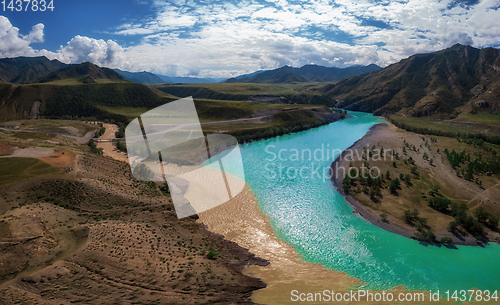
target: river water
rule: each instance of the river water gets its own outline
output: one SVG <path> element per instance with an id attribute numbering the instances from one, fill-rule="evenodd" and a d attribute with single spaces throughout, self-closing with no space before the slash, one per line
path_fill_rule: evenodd
<path id="1" fill-rule="evenodd" d="M 455 249 L 435 246 L 425 246 L 416 241 L 383 230 L 354 214 L 352 208 L 336 190 L 329 179 L 323 176 L 323 171 L 328 169 L 338 154 L 366 134 L 370 127 L 383 121 L 367 113 L 351 112 L 352 118 L 302 132 L 247 144 L 241 146 L 246 181 L 258 199 L 260 209 L 271 218 L 271 223 L 278 237 L 291 244 L 304 260 L 324 265 L 328 268 L 346 273 L 367 283 L 365 289 L 386 289 L 403 284 L 408 289 L 441 290 L 439 291 L 469 289 L 494 290 L 499 288 L 500 278 L 500 245 L 494 244 L 484 247 L 459 246 Z M 225 164 L 227 170 L 237 176 L 242 174 L 232 171 L 231 164 Z"/>

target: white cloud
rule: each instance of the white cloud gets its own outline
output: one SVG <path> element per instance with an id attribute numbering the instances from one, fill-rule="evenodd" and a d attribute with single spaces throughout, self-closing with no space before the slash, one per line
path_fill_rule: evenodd
<path id="1" fill-rule="evenodd" d="M 34 26 L 32 32 L 28 35 L 24 37 L 19 33 L 19 29 L 15 27 L 10 23 L 9 19 L 3 16 L 0 16 L 0 57 L 6 57 L 29 56 L 34 56 L 36 52 L 34 50 L 30 45 L 31 39 L 39 38 L 37 30 L 39 29 L 39 25 Z M 42 26 L 42 32 L 43 30 L 43 24 Z"/>
<path id="2" fill-rule="evenodd" d="M 459 43 L 482 47 L 493 45 L 500 45 L 499 0 L 481 0 L 472 6 L 456 5 L 456 0 L 387 0 L 383 1 L 363 0 L 307 0 L 303 1 L 269 0 L 245 0 L 231 3 L 222 1 L 154 0 L 155 16 L 139 21 L 131 20 L 114 29 L 112 33 L 126 39 L 133 35 L 136 43 L 124 49 L 112 40 L 105 41 L 81 36 L 75 37 L 55 53 L 44 50 L 33 50 L 29 43 L 43 41 L 43 24 L 35 25 L 29 35 L 21 36 L 6 18 L 0 19 L 0 37 L 7 37 L 0 47 L 1 53 L 26 55 L 32 53 L 45 54 L 66 62 L 92 61 L 96 64 L 127 69 L 133 71 L 150 71 L 162 74 L 213 76 L 233 76 L 240 72 L 275 68 L 286 64 L 297 66 L 312 63 L 329 66 L 365 65 L 373 63 L 385 66 L 415 53 L 435 51 Z"/>
<path id="3" fill-rule="evenodd" d="M 61 47 L 57 52 L 53 52 L 45 50 L 36 50 L 30 44 L 44 41 L 44 25 L 40 23 L 33 26 L 31 32 L 27 35 L 20 34 L 18 28 L 14 27 L 6 17 L 0 15 L 0 57 L 37 56 L 45 56 L 51 59 L 57 59 L 66 63 L 80 63 L 85 61 L 89 61 L 101 66 L 120 67 L 126 64 L 125 55 L 122 47 L 112 40 L 105 41 L 81 36 L 76 36 L 69 41 L 66 45 Z"/>
<path id="4" fill-rule="evenodd" d="M 70 63 L 78 63 L 88 61 L 101 66 L 112 67 L 117 67 L 123 65 L 125 57 L 123 48 L 115 42 L 111 40 L 105 41 L 101 39 L 97 39 L 81 36 L 78 35 L 71 39 L 66 46 L 61 47 L 57 53 L 56 58 L 63 62 Z"/>
<path id="5" fill-rule="evenodd" d="M 32 27 L 32 31 L 26 36 L 25 35 L 24 40 L 26 40 L 30 43 L 43 42 L 44 40 L 44 24 L 40 23 Z"/>

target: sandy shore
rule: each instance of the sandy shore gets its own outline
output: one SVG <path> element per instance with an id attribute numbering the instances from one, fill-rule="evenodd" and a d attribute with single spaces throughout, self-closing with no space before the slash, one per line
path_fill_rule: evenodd
<path id="1" fill-rule="evenodd" d="M 303 261 L 292 246 L 277 237 L 268 219 L 258 207 L 258 200 L 247 185 L 243 192 L 228 202 L 208 211 L 199 214 L 199 222 L 203 223 L 210 231 L 223 235 L 226 239 L 235 242 L 257 256 L 270 262 L 269 266 L 250 266 L 245 269 L 244 274 L 253 277 L 259 278 L 267 284 L 266 288 L 255 291 L 252 296 L 252 301 L 261 304 L 293 304 L 298 303 L 291 300 L 291 290 L 308 293 L 320 293 L 326 290 L 332 290 L 336 292 L 344 292 L 363 284 L 360 280 L 349 276 L 346 273 L 327 269 L 322 265 Z M 395 293 L 405 291 L 404 287 L 400 286 L 390 290 Z M 359 301 L 352 304 L 365 304 Z"/>
<path id="2" fill-rule="evenodd" d="M 247 185 L 243 192 L 228 202 L 204 213 L 199 214 L 199 221 L 206 225 L 208 230 L 224 235 L 226 239 L 233 241 L 243 247 L 248 249 L 257 256 L 269 261 L 270 265 L 266 267 L 254 266 L 248 267 L 244 273 L 250 276 L 260 278 L 267 284 L 267 288 L 254 292 L 252 299 L 255 303 L 268 304 L 284 304 L 290 302 L 290 294 L 293 289 L 311 292 L 327 289 L 342 290 L 354 285 L 359 285 L 363 282 L 348 276 L 344 273 L 328 270 L 323 265 L 308 263 L 300 260 L 301 256 L 295 252 L 292 246 L 277 237 L 270 224 L 269 219 L 258 208 L 258 202 L 250 189 Z"/>

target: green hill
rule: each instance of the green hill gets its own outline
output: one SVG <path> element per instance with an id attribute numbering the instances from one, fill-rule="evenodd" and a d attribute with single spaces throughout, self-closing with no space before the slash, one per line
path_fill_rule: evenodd
<path id="1" fill-rule="evenodd" d="M 52 118 L 67 117 L 93 117 L 99 119 L 111 119 L 125 122 L 129 119 L 125 116 L 103 111 L 101 106 L 121 107 L 125 106 L 132 107 L 142 107 L 153 108 L 173 100 L 172 98 L 162 97 L 153 92 L 150 87 L 141 84 L 129 83 L 78 84 L 74 85 L 60 85 L 52 83 L 46 84 L 30 84 L 26 85 L 0 84 L 0 121 L 33 118 L 41 116 Z"/>
<path id="2" fill-rule="evenodd" d="M 400 112 L 404 114 L 417 117 L 438 115 L 453 116 L 463 112 L 484 111 L 497 114 L 500 112 L 500 50 L 492 48 L 478 49 L 457 44 L 447 49 L 437 52 L 425 54 L 417 54 L 380 70 L 345 80 L 337 84 L 327 85 L 319 91 L 332 99 L 337 99 L 337 106 L 343 108 L 371 112 L 378 115 Z"/>
<path id="3" fill-rule="evenodd" d="M 289 84 L 283 83 L 275 84 L 253 83 L 215 83 L 213 84 L 167 84 L 154 86 L 159 90 L 171 95 L 178 96 L 192 96 L 199 99 L 228 100 L 231 101 L 250 101 L 279 104 L 302 104 L 333 105 L 333 100 L 317 92 L 309 90 L 313 87 L 318 84 L 303 83 Z"/>
<path id="4" fill-rule="evenodd" d="M 41 57 L 26 57 L 8 58 L 0 59 L 0 82 L 6 82 L 24 84 L 37 82 L 40 78 L 45 76 L 66 66 L 67 65 L 55 60 L 50 60 L 43 56 Z"/>
<path id="5" fill-rule="evenodd" d="M 39 80 L 40 83 L 72 84 L 77 83 L 89 84 L 98 83 L 105 83 L 128 82 L 125 78 L 113 70 L 112 69 L 99 67 L 89 62 L 85 62 L 85 63 L 69 65 L 51 73 Z"/>

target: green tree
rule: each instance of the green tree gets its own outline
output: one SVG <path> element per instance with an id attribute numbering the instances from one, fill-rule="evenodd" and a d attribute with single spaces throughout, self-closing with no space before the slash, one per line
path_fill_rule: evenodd
<path id="1" fill-rule="evenodd" d="M 457 232 L 458 230 L 458 223 L 455 221 L 451 221 L 448 226 L 448 230 L 453 233 Z"/>
<path id="2" fill-rule="evenodd" d="M 451 200 L 445 198 L 439 197 L 432 197 L 428 199 L 429 205 L 432 208 L 442 213 L 447 214 L 450 212 L 449 208 L 451 204 Z"/>
<path id="3" fill-rule="evenodd" d="M 346 175 L 342 181 L 343 191 L 347 194 L 349 194 L 350 190 L 351 181 L 349 177 Z"/>
<path id="4" fill-rule="evenodd" d="M 428 222 L 427 218 L 425 218 L 421 217 L 417 219 L 417 222 L 424 227 L 426 227 L 428 223 Z"/>
<path id="5" fill-rule="evenodd" d="M 478 221 L 482 223 L 486 223 L 488 220 L 490 216 L 490 213 L 486 211 L 483 207 L 480 207 L 475 210 L 474 209 L 474 213 Z"/>
<path id="6" fill-rule="evenodd" d="M 398 193 L 397 191 L 400 186 L 400 182 L 398 178 L 395 178 L 395 179 L 391 181 L 389 188 L 390 192 L 395 195 L 398 195 Z"/>
<path id="7" fill-rule="evenodd" d="M 489 227 L 494 230 L 497 230 L 499 225 L 499 218 L 494 215 L 491 214 L 486 224 Z"/>
<path id="8" fill-rule="evenodd" d="M 404 177 L 404 181 L 407 187 L 411 187 L 412 186 L 411 179 L 410 175 L 408 174 L 407 173 Z"/>
<path id="9" fill-rule="evenodd" d="M 449 237 L 443 237 L 440 239 L 440 243 L 444 244 L 448 244 L 448 245 L 453 243 L 452 239 Z"/>
<path id="10" fill-rule="evenodd" d="M 377 193 L 375 189 L 374 188 L 370 188 L 369 195 L 369 196 L 372 201 L 376 201 L 376 197 Z"/>

